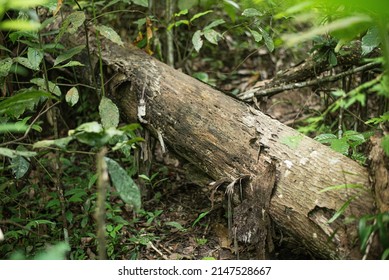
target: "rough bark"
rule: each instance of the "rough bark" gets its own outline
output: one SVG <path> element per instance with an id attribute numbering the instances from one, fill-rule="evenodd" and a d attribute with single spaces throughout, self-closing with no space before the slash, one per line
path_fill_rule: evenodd
<path id="1" fill-rule="evenodd" d="M 244 191 L 240 202 L 246 206 L 234 209 L 240 214 L 255 220 L 245 221 L 249 226 L 240 236 L 240 240 L 257 243 L 263 248 L 268 231 L 264 228 L 269 224 L 260 221 L 268 214 L 277 225 L 294 236 L 316 255 L 323 258 L 340 259 L 352 259 L 361 257 L 358 246 L 356 223 L 359 216 L 373 213 L 373 198 L 366 169 L 350 159 L 303 135 L 244 103 L 230 97 L 156 60 L 130 45 L 122 47 L 103 40 L 100 54 L 105 66 L 105 72 L 108 77 L 107 90 L 119 106 L 124 117 L 129 121 L 140 120 L 155 136 L 159 136 L 174 151 L 198 167 L 215 180 L 223 179 L 232 182 L 244 177 L 249 177 L 243 185 Z M 350 199 L 349 207 L 335 222 L 328 224 L 329 219 Z M 67 44 L 72 46 L 84 43 L 82 36 L 68 38 Z M 90 52 L 94 56 L 100 55 L 92 37 L 90 44 Z M 321 192 L 324 188 L 337 185 L 345 185 L 349 187 L 325 192 Z M 143 99 L 146 103 L 146 115 L 141 114 L 136 110 L 142 107 Z M 269 170 L 274 170 L 275 176 L 274 180 L 268 177 Z"/>

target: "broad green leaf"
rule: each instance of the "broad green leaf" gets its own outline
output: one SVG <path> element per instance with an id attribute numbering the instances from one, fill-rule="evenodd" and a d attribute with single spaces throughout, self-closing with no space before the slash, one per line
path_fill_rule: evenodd
<path id="1" fill-rule="evenodd" d="M 328 61 L 330 65 L 334 67 L 335 66 L 337 65 L 337 58 L 334 52 L 331 51 L 329 54 Z"/>
<path id="2" fill-rule="evenodd" d="M 268 48 L 269 52 L 272 52 L 274 49 L 274 44 L 273 40 L 267 32 L 266 30 L 260 30 L 262 31 L 262 35 L 264 39 L 266 47 Z"/>
<path id="3" fill-rule="evenodd" d="M 54 62 L 54 66 L 55 66 L 67 60 L 72 58 L 75 55 L 79 54 L 85 47 L 85 45 L 81 45 L 73 48 L 64 52 L 60 52 L 62 53 L 56 58 Z"/>
<path id="4" fill-rule="evenodd" d="M 13 60 L 10 58 L 6 58 L 1 60 L 0 61 L 0 77 L 4 77 L 8 76 L 10 70 L 13 63 Z"/>
<path id="5" fill-rule="evenodd" d="M 196 51 L 197 51 L 198 53 L 201 48 L 203 44 L 203 41 L 201 37 L 202 36 L 202 32 L 199 30 L 197 30 L 194 34 L 192 38 L 192 42 Z"/>
<path id="6" fill-rule="evenodd" d="M 132 0 L 133 3 L 140 6 L 147 7 L 148 7 L 148 0 Z"/>
<path id="7" fill-rule="evenodd" d="M 209 10 L 207 11 L 195 14 L 190 20 L 190 22 L 192 22 L 197 19 L 205 15 L 214 12 L 211 10 Z"/>
<path id="8" fill-rule="evenodd" d="M 41 24 L 39 22 L 28 20 L 17 19 L 13 20 L 5 20 L 1 22 L 0 23 L 0 30 L 14 30 L 21 31 L 19 30 L 28 31 L 36 31 L 40 28 Z"/>
<path id="9" fill-rule="evenodd" d="M 254 30 L 249 29 L 250 32 L 256 42 L 260 42 L 262 40 L 263 36 L 258 32 Z"/>
<path id="10" fill-rule="evenodd" d="M 33 78 L 35 79 L 31 79 L 30 82 L 38 86 L 40 90 L 45 91 L 47 90 L 46 85 L 45 79 L 41 78 Z M 57 96 L 60 97 L 61 95 L 61 91 L 59 87 L 54 83 L 48 80 L 49 92 L 53 93 Z"/>
<path id="11" fill-rule="evenodd" d="M 8 98 L 7 98 L 0 102 L 0 114 L 4 114 L 17 118 L 27 110 L 33 110 L 34 108 L 39 102 L 48 98 L 54 98 L 50 93 L 44 91 L 32 90 L 24 90 L 20 92 Z"/>
<path id="12" fill-rule="evenodd" d="M 79 95 L 78 91 L 76 87 L 72 87 L 66 94 L 65 97 L 66 102 L 72 107 L 79 101 Z"/>
<path id="13" fill-rule="evenodd" d="M 261 16 L 263 15 L 263 13 L 253 8 L 248 8 L 243 11 L 242 16 L 248 17 Z"/>
<path id="14" fill-rule="evenodd" d="M 14 60 L 14 62 L 16 62 L 22 65 L 27 68 L 32 70 L 36 70 L 28 59 L 29 58 L 21 57 L 15 57 Z"/>
<path id="15" fill-rule="evenodd" d="M 66 30 L 65 31 L 73 35 L 84 22 L 86 18 L 85 15 L 86 14 L 82 11 L 76 11 L 71 14 L 66 18 L 67 24 L 63 24 L 65 25 L 61 28 L 65 27 Z"/>
<path id="16" fill-rule="evenodd" d="M 368 54 L 380 45 L 381 41 L 379 33 L 379 29 L 376 27 L 371 27 L 373 28 L 369 28 L 367 32 L 362 38 L 362 44 L 361 46 L 362 50 L 362 54 L 363 56 Z"/>
<path id="17" fill-rule="evenodd" d="M 84 23 L 85 19 L 85 13 L 82 11 L 76 11 L 66 17 L 61 26 L 58 34 L 55 39 L 55 42 L 59 42 L 60 40 L 66 32 L 67 32 L 71 34 L 77 33 L 76 32 L 80 26 Z"/>
<path id="18" fill-rule="evenodd" d="M 139 210 L 141 206 L 141 198 L 140 191 L 138 187 L 132 179 L 122 167 L 115 161 L 105 156 L 105 160 L 107 164 L 109 174 L 111 178 L 113 184 L 120 196 L 123 201 L 134 208 L 134 209 Z"/>
<path id="19" fill-rule="evenodd" d="M 72 135 L 77 132 L 97 133 L 99 133 L 103 132 L 103 128 L 100 123 L 93 121 L 95 122 L 92 122 L 84 123 L 77 127 L 75 130 L 69 131 L 69 135 Z"/>
<path id="20" fill-rule="evenodd" d="M 40 148 L 46 148 L 52 146 L 56 146 L 62 149 L 65 149 L 69 143 L 69 142 L 73 140 L 74 138 L 70 136 L 66 137 L 53 140 L 42 140 L 37 142 L 33 144 L 33 149 Z"/>
<path id="21" fill-rule="evenodd" d="M 331 142 L 331 148 L 335 151 L 345 155 L 348 155 L 350 146 L 348 144 L 346 139 L 342 138 L 343 139 L 335 139 L 332 141 Z"/>
<path id="22" fill-rule="evenodd" d="M 317 136 L 313 139 L 321 143 L 330 143 L 335 139 L 337 139 L 337 136 L 333 134 L 321 134 Z"/>
<path id="23" fill-rule="evenodd" d="M 112 127 L 116 128 L 118 126 L 120 117 L 118 108 L 117 107 L 109 98 L 103 97 L 101 100 L 99 107 L 99 112 L 101 119 L 102 124 L 105 129 Z"/>
<path id="24" fill-rule="evenodd" d="M 203 33 L 205 38 L 211 43 L 217 45 L 218 41 L 222 36 L 220 33 L 212 29 L 207 29 L 206 31 L 205 29 Z"/>
<path id="25" fill-rule="evenodd" d="M 30 162 L 25 159 L 26 158 L 20 155 L 17 155 L 17 156 L 11 159 L 11 167 L 14 175 L 16 179 L 20 179 L 21 178 L 26 174 L 29 169 L 30 165 Z M 16 150 L 19 151 L 28 151 L 22 146 L 18 146 Z"/>
<path id="26" fill-rule="evenodd" d="M 113 42 L 121 46 L 125 45 L 124 44 L 120 37 L 115 30 L 110 27 L 103 25 L 98 25 L 97 27 L 96 25 L 96 30 L 98 30 L 102 36 L 103 36 Z"/>
<path id="27" fill-rule="evenodd" d="M 35 152 L 27 151 L 23 151 L 13 150 L 8 148 L 4 148 L 0 147 L 0 155 L 2 155 L 10 158 L 14 158 L 18 156 L 23 156 L 28 158 L 31 157 L 35 156 L 38 154 Z"/>
<path id="28" fill-rule="evenodd" d="M 33 48 L 30 47 L 28 48 L 27 57 L 32 67 L 31 69 L 35 70 L 39 70 L 39 67 L 43 59 L 44 53 L 40 50 Z"/>

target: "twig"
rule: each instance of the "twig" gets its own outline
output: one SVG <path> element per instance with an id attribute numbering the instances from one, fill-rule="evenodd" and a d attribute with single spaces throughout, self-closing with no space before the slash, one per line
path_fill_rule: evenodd
<path id="1" fill-rule="evenodd" d="M 362 66 L 348 70 L 344 72 L 335 75 L 329 76 L 322 78 L 301 82 L 286 84 L 279 86 L 263 89 L 253 88 L 249 90 L 238 95 L 238 99 L 239 98 L 246 101 L 254 97 L 266 97 L 264 96 L 270 97 L 274 95 L 283 91 L 289 90 L 306 87 L 328 82 L 333 82 L 338 80 L 346 76 L 354 74 L 363 71 L 371 69 L 382 64 L 380 63 L 372 62 Z"/>
<path id="2" fill-rule="evenodd" d="M 49 237 L 49 236 L 45 234 L 41 234 L 30 229 L 25 226 L 22 225 L 16 222 L 9 220 L 0 220 L 0 224 L 10 224 L 23 229 L 28 231 L 33 234 L 41 237 Z"/>
<path id="3" fill-rule="evenodd" d="M 48 111 L 52 108 L 60 103 L 60 101 L 57 101 L 57 102 L 49 106 L 44 110 L 42 111 L 36 116 L 28 127 L 24 135 L 21 137 L 17 139 L 0 144 L 0 146 L 6 146 L 13 143 L 18 142 L 26 138 L 32 127 L 39 118 Z"/>

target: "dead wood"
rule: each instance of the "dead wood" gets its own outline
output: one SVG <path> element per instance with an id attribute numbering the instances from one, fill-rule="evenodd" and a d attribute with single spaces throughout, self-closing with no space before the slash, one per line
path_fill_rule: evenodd
<path id="1" fill-rule="evenodd" d="M 269 97 L 281 92 L 288 90 L 296 89 L 311 86 L 323 85 L 324 83 L 333 82 L 355 73 L 379 67 L 381 63 L 372 62 L 361 66 L 363 56 L 362 55 L 361 43 L 358 41 L 354 41 L 353 43 L 342 48 L 342 52 L 337 54 L 337 65 L 341 66 L 344 70 L 337 74 L 330 75 L 325 77 L 321 77 L 323 72 L 324 72 L 334 68 L 330 65 L 327 60 L 320 60 L 316 58 L 315 53 L 307 58 L 305 61 L 278 74 L 273 78 L 269 80 L 258 82 L 256 86 L 244 92 L 240 93 L 237 97 L 242 100 L 250 102 L 254 97 L 258 98 Z M 375 57 L 379 55 L 378 49 L 370 54 L 369 57 Z M 353 69 L 354 65 L 357 67 Z"/>
<path id="2" fill-rule="evenodd" d="M 232 182 L 249 174 L 249 179 L 241 186 L 244 190 L 241 199 L 243 206 L 234 210 L 239 213 L 239 217 L 246 216 L 246 229 L 238 234 L 241 241 L 259 243 L 257 247 L 264 247 L 265 240 L 268 235 L 266 215 L 281 228 L 294 236 L 318 257 L 329 259 L 354 259 L 361 258 L 358 245 L 357 220 L 361 215 L 373 213 L 374 203 L 366 168 L 344 156 L 286 126 L 244 103 L 230 97 L 158 61 L 131 45 L 119 46 L 107 40 L 102 40 L 101 54 L 92 35 L 90 41 L 90 52 L 92 56 L 92 66 L 97 68 L 97 58 L 100 54 L 104 64 L 107 92 L 119 107 L 124 118 L 129 122 L 140 121 L 152 134 L 166 143 L 168 147 L 203 171 L 215 180 L 223 179 Z M 84 44 L 85 37 L 78 34 L 67 38 L 64 42 L 68 47 Z M 327 223 L 330 219 L 348 200 L 351 204 L 334 223 Z M 83 69 L 84 80 L 90 80 L 98 71 Z M 346 186 L 336 190 L 321 192 L 329 186 Z M 146 114 L 140 114 L 139 110 L 144 105 L 146 109 Z M 235 217 L 235 228 L 239 227 L 239 218 Z"/>

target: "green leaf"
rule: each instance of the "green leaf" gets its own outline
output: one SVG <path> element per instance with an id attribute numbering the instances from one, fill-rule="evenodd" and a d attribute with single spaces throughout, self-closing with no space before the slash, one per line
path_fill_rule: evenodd
<path id="1" fill-rule="evenodd" d="M 389 248 L 388 248 L 382 253 L 381 260 L 387 260 L 389 257 Z"/>
<path id="2" fill-rule="evenodd" d="M 336 185 L 327 187 L 319 191 L 319 193 L 321 193 L 329 191 L 334 190 L 350 189 L 363 189 L 363 185 L 355 184 L 343 184 L 339 185 Z"/>
<path id="3" fill-rule="evenodd" d="M 26 174 L 29 169 L 30 165 L 30 162 L 25 159 L 26 158 L 20 155 L 17 155 L 17 156 L 11 159 L 11 165 L 13 173 L 14 174 L 16 179 L 20 179 L 21 178 Z M 19 145 L 16 149 L 17 151 L 21 151 L 28 152 L 26 148 L 23 146 Z"/>
<path id="4" fill-rule="evenodd" d="M 249 30 L 255 41 L 256 42 L 260 42 L 263 38 L 263 36 L 258 32 L 254 30 L 250 29 Z"/>
<path id="5" fill-rule="evenodd" d="M 70 67 L 81 66 L 85 66 L 85 65 L 78 61 L 69 61 L 68 63 L 61 65 L 57 65 L 52 67 L 58 69 L 63 68 Z"/>
<path id="6" fill-rule="evenodd" d="M 147 8 L 148 6 L 148 0 L 132 0 L 133 3 L 137 5 L 142 6 Z"/>
<path id="7" fill-rule="evenodd" d="M 346 201 L 342 206 L 331 218 L 327 223 L 329 224 L 335 221 L 338 217 L 342 215 L 352 201 L 353 199 L 354 201 L 355 197 L 352 197 Z"/>
<path id="8" fill-rule="evenodd" d="M 188 26 L 189 25 L 189 21 L 187 20 L 181 20 L 177 21 L 173 23 L 172 23 L 168 26 L 167 30 L 171 30 L 174 26 L 177 27 L 183 24 Z"/>
<path id="9" fill-rule="evenodd" d="M 65 97 L 66 102 L 72 107 L 79 101 L 79 95 L 78 91 L 76 87 L 72 87 L 66 94 Z"/>
<path id="10" fill-rule="evenodd" d="M 123 201 L 134 208 L 134 209 L 139 210 L 141 206 L 141 198 L 140 191 L 138 187 L 132 179 L 122 167 L 115 161 L 105 156 L 105 160 L 107 164 L 109 174 L 111 178 L 113 184 L 120 196 Z"/>
<path id="11" fill-rule="evenodd" d="M 27 110 L 33 110 L 34 108 L 39 102 L 48 98 L 54 98 L 50 93 L 44 91 L 32 90 L 24 90 L 20 92 L 11 96 L 0 102 L 0 114 L 4 114 L 17 118 Z"/>
<path id="12" fill-rule="evenodd" d="M 205 38 L 211 43 L 217 45 L 218 41 L 222 36 L 220 33 L 212 29 L 207 29 L 206 31 L 205 29 L 203 33 Z"/>
<path id="13" fill-rule="evenodd" d="M 0 61 L 0 77 L 4 77 L 8 76 L 10 70 L 13 63 L 13 60 L 10 58 L 6 58 L 1 60 Z"/>
<path id="14" fill-rule="evenodd" d="M 37 85 L 40 90 L 45 91 L 47 90 L 46 85 L 45 79 L 41 78 L 33 78 L 35 79 L 31 79 L 30 82 L 36 85 Z M 53 93 L 57 96 L 60 97 L 61 95 L 61 91 L 59 87 L 54 83 L 48 80 L 49 92 Z"/>
<path id="15" fill-rule="evenodd" d="M 118 44 L 119 46 L 123 46 L 124 44 L 120 37 L 115 30 L 110 27 L 103 25 L 99 25 L 97 26 L 96 27 L 96 31 L 97 29 L 100 33 L 100 34 L 114 43 Z"/>
<path id="16" fill-rule="evenodd" d="M 199 52 L 199 51 L 203 45 L 203 41 L 201 37 L 203 35 L 202 31 L 198 30 L 194 33 L 194 34 L 192 38 L 192 42 L 196 51 Z"/>
<path id="17" fill-rule="evenodd" d="M 56 58 L 54 62 L 54 66 L 55 66 L 67 60 L 72 58 L 75 55 L 79 54 L 85 47 L 85 45 L 80 45 L 63 52 Z"/>
<path id="18" fill-rule="evenodd" d="M 42 148 L 46 148 L 52 146 L 56 146 L 62 149 L 65 149 L 69 143 L 69 142 L 73 140 L 74 138 L 70 136 L 66 137 L 53 140 L 42 140 L 37 142 L 33 144 L 33 149 Z"/>
<path id="19" fill-rule="evenodd" d="M 219 20 L 216 20 L 212 22 L 205 27 L 204 28 L 203 30 L 211 29 L 217 26 L 225 23 L 226 22 L 222 19 L 217 19 Z"/>
<path id="20" fill-rule="evenodd" d="M 99 112 L 101 119 L 102 124 L 105 129 L 112 127 L 116 128 L 118 126 L 120 117 L 118 108 L 117 107 L 109 98 L 103 97 L 101 100 L 99 107 Z"/>
<path id="21" fill-rule="evenodd" d="M 373 231 L 373 226 L 370 224 L 368 224 L 368 221 L 372 219 L 371 218 L 370 216 L 363 216 L 359 221 L 358 229 L 359 237 L 360 237 L 361 251 L 364 252 L 366 248 L 368 240 Z"/>
<path id="22" fill-rule="evenodd" d="M 328 61 L 330 65 L 334 67 L 335 66 L 337 65 L 337 58 L 334 52 L 331 51 L 329 54 Z"/>
<path id="23" fill-rule="evenodd" d="M 31 157 L 36 156 L 37 154 L 36 152 L 26 151 L 22 151 L 14 150 L 7 148 L 1 148 L 0 146 L 0 155 L 2 155 L 11 158 L 15 158 L 19 156 L 23 156 L 28 158 Z"/>
<path id="24" fill-rule="evenodd" d="M 323 144 L 327 143 L 331 143 L 334 139 L 337 139 L 337 136 L 333 134 L 321 134 L 317 136 L 313 139 Z"/>
<path id="25" fill-rule="evenodd" d="M 40 50 L 33 48 L 30 47 L 28 48 L 27 57 L 32 67 L 31 69 L 35 70 L 39 70 L 39 67 L 43 59 L 44 54 L 42 50 Z"/>
<path id="26" fill-rule="evenodd" d="M 76 11 L 71 14 L 65 19 L 66 23 L 64 22 L 63 26 L 60 29 L 65 28 L 65 31 L 73 35 L 84 22 L 86 18 L 85 15 L 86 14 L 82 11 Z"/>
<path id="27" fill-rule="evenodd" d="M 335 140 L 331 141 L 331 145 L 330 147 L 335 151 L 345 155 L 348 155 L 349 151 L 350 145 L 348 144 L 346 139 L 342 138 L 343 139 L 333 139 Z"/>
<path id="28" fill-rule="evenodd" d="M 264 14 L 259 11 L 253 8 L 248 8 L 243 11 L 242 16 L 248 17 L 261 16 Z"/>
<path id="29" fill-rule="evenodd" d="M 208 211 L 204 212 L 200 213 L 200 214 L 193 223 L 192 226 L 193 227 L 203 218 L 211 211 Z"/>
<path id="30" fill-rule="evenodd" d="M 262 35 L 264 39 L 266 47 L 268 48 L 269 52 L 272 52 L 274 49 L 274 44 L 273 40 L 270 36 L 266 30 L 260 30 L 262 31 Z"/>
<path id="31" fill-rule="evenodd" d="M 211 10 L 207 10 L 207 11 L 195 14 L 190 20 L 190 22 L 192 22 L 197 19 L 205 15 L 214 12 Z"/>
<path id="32" fill-rule="evenodd" d="M 0 124 L 0 133 L 7 133 L 12 132 L 21 133 L 25 132 L 28 128 L 29 127 L 25 124 L 19 122 L 17 123 L 8 123 Z"/>
<path id="33" fill-rule="evenodd" d="M 29 69 L 35 70 L 37 69 L 34 69 L 32 64 L 31 63 L 28 59 L 29 58 L 21 57 L 15 57 L 14 60 L 14 62 L 16 62 L 20 64 Z"/>
<path id="34" fill-rule="evenodd" d="M 362 51 L 362 55 L 364 56 L 368 54 L 380 45 L 381 41 L 379 33 L 379 29 L 376 27 L 371 27 L 373 28 L 369 28 L 367 32 L 362 38 L 362 46 L 361 44 Z"/>
<path id="35" fill-rule="evenodd" d="M 38 31 L 41 25 L 39 22 L 28 20 L 16 19 L 14 20 L 4 20 L 1 22 L 0 23 L 0 30 L 11 30 L 22 31 L 20 30 L 27 31 Z"/>
<path id="36" fill-rule="evenodd" d="M 188 14 L 188 9 L 184 9 L 180 11 L 179 12 L 174 14 L 174 17 L 181 17 L 179 16 Z"/>

